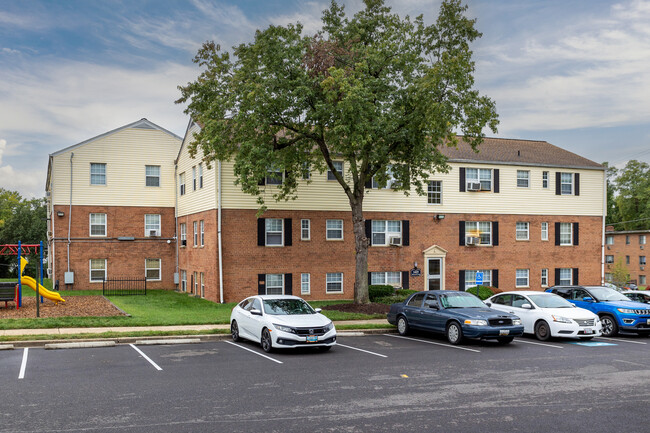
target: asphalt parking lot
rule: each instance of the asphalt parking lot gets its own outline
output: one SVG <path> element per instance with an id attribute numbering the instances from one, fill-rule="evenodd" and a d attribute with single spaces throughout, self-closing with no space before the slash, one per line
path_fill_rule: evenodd
<path id="1" fill-rule="evenodd" d="M 108 348 L 53 350 L 34 348 L 0 352 L 0 374 L 3 378 L 0 432 L 153 431 L 267 432 L 310 431 L 376 432 L 389 431 L 490 432 L 644 432 L 648 431 L 650 395 L 650 338 L 625 336 L 614 339 L 597 338 L 587 345 L 561 339 L 543 343 L 529 338 L 519 338 L 505 347 L 489 341 L 471 341 L 459 346 L 449 346 L 444 339 L 421 334 L 408 337 L 381 335 L 339 336 L 339 344 L 326 354 L 311 350 L 281 351 L 266 355 L 257 344 L 223 341 L 206 343 L 150 346 L 140 345 L 120 345 Z"/>

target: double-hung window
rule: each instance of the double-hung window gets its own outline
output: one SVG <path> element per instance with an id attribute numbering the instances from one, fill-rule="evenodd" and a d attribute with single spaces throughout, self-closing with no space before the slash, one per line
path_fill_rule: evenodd
<path id="1" fill-rule="evenodd" d="M 193 191 L 196 191 L 197 187 L 197 173 L 196 166 L 195 166 L 193 167 L 192 168 L 192 173 L 193 187 Z"/>
<path id="2" fill-rule="evenodd" d="M 326 273 L 326 293 L 343 293 L 343 273 Z"/>
<path id="3" fill-rule="evenodd" d="M 194 247 L 198 246 L 198 225 L 197 221 L 194 221 L 193 224 L 193 245 Z"/>
<path id="4" fill-rule="evenodd" d="M 392 238 L 400 238 L 400 244 L 401 242 L 401 221 L 372 220 L 372 245 L 389 245 Z"/>
<path id="5" fill-rule="evenodd" d="M 482 286 L 492 286 L 491 276 L 492 277 L 492 270 L 465 270 L 464 275 L 465 273 L 465 290 L 472 287 L 476 287 L 476 272 L 483 272 L 483 281 Z"/>
<path id="6" fill-rule="evenodd" d="M 90 185 L 106 185 L 106 163 L 90 163 Z"/>
<path id="7" fill-rule="evenodd" d="M 201 220 L 199 225 L 200 227 L 200 246 L 203 247 L 204 245 L 205 236 L 204 235 L 204 220 Z"/>
<path id="8" fill-rule="evenodd" d="M 612 255 L 606 255 L 605 258 L 606 263 L 610 264 L 613 263 L 614 263 L 614 256 Z"/>
<path id="9" fill-rule="evenodd" d="M 304 295 L 309 295 L 310 293 L 310 274 L 308 273 L 302 273 L 301 276 L 301 294 Z"/>
<path id="10" fill-rule="evenodd" d="M 639 256 L 639 264 L 644 266 L 645 264 L 646 266 L 646 256 Z"/>
<path id="11" fill-rule="evenodd" d="M 145 236 L 161 236 L 161 216 L 158 214 L 145 214 Z"/>
<path id="12" fill-rule="evenodd" d="M 481 190 L 486 191 L 490 191 L 492 188 L 492 169 L 488 169 L 466 168 L 466 183 L 475 182 L 480 182 L 481 186 Z"/>
<path id="13" fill-rule="evenodd" d="M 613 245 L 614 243 L 614 237 L 610 235 L 606 236 L 606 244 L 609 245 Z"/>
<path id="14" fill-rule="evenodd" d="M 547 171 L 543 171 L 542 176 L 542 188 L 547 189 L 548 189 L 549 185 L 549 172 Z"/>
<path id="15" fill-rule="evenodd" d="M 199 188 L 203 188 L 203 167 L 202 163 L 199 163 L 198 167 L 199 177 Z"/>
<path id="16" fill-rule="evenodd" d="M 180 271 L 181 277 L 181 290 L 182 292 L 186 292 L 187 290 L 187 274 L 186 270 L 182 270 Z"/>
<path id="17" fill-rule="evenodd" d="M 548 241 L 549 240 L 548 235 L 548 222 L 542 222 L 541 225 L 541 240 L 546 241 Z"/>
<path id="18" fill-rule="evenodd" d="M 104 213 L 90 213 L 90 236 L 106 236 L 107 231 L 107 227 L 106 214 Z"/>
<path id="19" fill-rule="evenodd" d="M 470 236 L 479 237 L 481 245 L 492 245 L 491 226 L 491 222 L 487 221 L 488 222 L 483 221 L 479 222 L 467 221 L 465 223 L 465 230 L 466 236 Z"/>
<path id="20" fill-rule="evenodd" d="M 160 187 L 160 166 L 156 166 L 146 165 L 145 168 L 145 185 L 149 187 Z"/>
<path id="21" fill-rule="evenodd" d="M 529 287 L 529 269 L 516 269 L 516 287 Z"/>
<path id="22" fill-rule="evenodd" d="M 266 246 L 283 246 L 283 219 L 276 219 L 266 218 L 265 223 Z"/>
<path id="23" fill-rule="evenodd" d="M 180 175 L 179 173 L 179 195 L 185 195 L 186 191 L 185 177 L 185 173 L 181 173 Z"/>
<path id="24" fill-rule="evenodd" d="M 187 239 L 186 228 L 186 223 L 180 223 L 180 236 L 181 246 L 185 246 L 187 242 L 186 239 Z"/>
<path id="25" fill-rule="evenodd" d="M 266 185 L 281 185 L 283 182 L 283 177 L 284 173 L 283 170 L 272 168 L 271 168 L 267 170 L 267 174 L 265 178 L 265 181 Z"/>
<path id="26" fill-rule="evenodd" d="M 573 173 L 568 173 L 562 172 L 560 175 L 561 187 L 560 192 L 561 190 L 561 195 L 572 195 L 573 193 Z"/>
<path id="27" fill-rule="evenodd" d="M 401 272 L 371 272 L 371 285 L 384 285 L 401 286 Z"/>
<path id="28" fill-rule="evenodd" d="M 333 161 L 333 163 L 334 169 L 342 175 L 343 171 L 343 162 L 341 161 Z M 332 171 L 328 169 L 327 174 L 327 180 L 336 180 L 336 176 L 335 175 Z"/>
<path id="29" fill-rule="evenodd" d="M 105 280 L 107 276 L 107 259 L 90 259 L 90 282 L 100 282 Z"/>
<path id="30" fill-rule="evenodd" d="M 645 245 L 646 243 L 646 235 L 639 235 L 639 244 L 641 245 Z"/>
<path id="31" fill-rule="evenodd" d="M 542 270 L 541 268 L 541 286 L 543 287 L 547 287 L 548 285 L 548 270 L 547 268 L 543 268 Z"/>
<path id="32" fill-rule="evenodd" d="M 560 245 L 572 245 L 572 241 L 573 237 L 572 228 L 573 224 L 571 223 L 560 223 Z"/>
<path id="33" fill-rule="evenodd" d="M 430 180 L 428 182 L 427 199 L 427 203 L 436 205 L 442 203 L 442 181 Z"/>
<path id="34" fill-rule="evenodd" d="M 145 259 L 145 275 L 147 280 L 152 281 L 161 281 L 161 259 Z"/>
<path id="35" fill-rule="evenodd" d="M 266 274 L 266 282 L 265 280 L 266 294 L 269 295 L 282 295 L 284 291 L 283 287 L 284 279 L 284 274 Z"/>
<path id="36" fill-rule="evenodd" d="M 517 222 L 516 225 L 516 240 L 529 240 L 529 223 L 527 222 Z"/>
<path id="37" fill-rule="evenodd" d="M 343 240 L 343 220 L 339 219 L 335 219 L 333 220 L 326 220 L 326 240 Z"/>
<path id="38" fill-rule="evenodd" d="M 517 170 L 517 187 L 520 188 L 528 188 L 529 186 L 530 171 L 524 170 Z"/>
<path id="39" fill-rule="evenodd" d="M 559 269 L 559 285 L 570 285 L 572 284 L 573 276 L 573 272 L 572 268 L 563 268 Z"/>
<path id="40" fill-rule="evenodd" d="M 301 219 L 301 240 L 307 241 L 310 240 L 310 220 L 308 219 Z"/>

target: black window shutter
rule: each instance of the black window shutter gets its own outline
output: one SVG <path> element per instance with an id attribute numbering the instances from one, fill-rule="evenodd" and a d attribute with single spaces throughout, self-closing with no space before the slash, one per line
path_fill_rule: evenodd
<path id="1" fill-rule="evenodd" d="M 257 228 L 258 234 L 257 245 L 260 246 L 265 246 L 265 218 L 258 218 L 257 223 Z"/>
<path id="2" fill-rule="evenodd" d="M 265 185 L 266 184 L 265 180 L 266 182 L 266 177 L 261 178 L 258 182 L 258 185 L 261 186 Z"/>
<path id="3" fill-rule="evenodd" d="M 266 293 L 265 286 L 265 274 L 258 274 L 258 294 L 261 295 L 265 294 Z"/>
<path id="4" fill-rule="evenodd" d="M 369 272 L 367 273 L 368 285 L 371 285 L 371 272 Z"/>
<path id="5" fill-rule="evenodd" d="M 459 221 L 459 245 L 461 246 L 465 246 L 465 221 Z"/>
<path id="6" fill-rule="evenodd" d="M 573 223 L 573 245 L 579 245 L 579 223 Z"/>
<path id="7" fill-rule="evenodd" d="M 464 270 L 460 270 L 459 273 L 459 291 L 465 291 L 465 272 Z"/>
<path id="8" fill-rule="evenodd" d="M 557 222 L 555 224 L 555 245 L 559 246 L 560 244 L 560 224 L 561 223 Z"/>
<path id="9" fill-rule="evenodd" d="M 579 285 L 579 268 L 573 268 L 573 279 L 572 284 L 575 285 Z"/>
<path id="10" fill-rule="evenodd" d="M 499 225 L 498 221 L 493 221 L 492 224 L 492 245 L 494 246 L 498 246 L 499 244 Z"/>
<path id="11" fill-rule="evenodd" d="M 292 219 L 290 218 L 285 218 L 284 221 L 284 246 L 292 246 Z"/>
<path id="12" fill-rule="evenodd" d="M 402 271 L 402 289 L 409 289 L 409 281 L 410 271 Z"/>
<path id="13" fill-rule="evenodd" d="M 498 270 L 499 269 L 493 269 L 492 272 L 492 286 L 497 288 L 499 287 Z"/>
<path id="14" fill-rule="evenodd" d="M 500 192 L 499 177 L 499 169 L 494 169 L 493 172 L 494 176 L 493 185 L 493 189 L 494 193 L 498 193 Z"/>
<path id="15" fill-rule="evenodd" d="M 574 176 L 574 184 L 575 182 L 574 189 L 575 195 L 578 196 L 580 195 L 580 175 L 579 173 L 575 173 Z"/>
<path id="16" fill-rule="evenodd" d="M 369 240 L 369 245 L 372 246 L 372 220 L 368 219 L 366 220 L 365 221 L 365 232 L 366 236 Z"/>
<path id="17" fill-rule="evenodd" d="M 410 227 L 409 220 L 403 220 L 402 223 L 402 245 L 405 246 L 409 246 L 410 244 Z"/>
<path id="18" fill-rule="evenodd" d="M 365 188 L 370 189 L 372 189 L 372 178 L 370 178 L 365 184 Z"/>
<path id="19" fill-rule="evenodd" d="M 284 175 L 283 184 L 285 180 L 289 177 L 291 172 L 286 170 L 284 171 Z"/>
<path id="20" fill-rule="evenodd" d="M 559 285 L 560 283 L 560 268 L 555 268 L 555 285 Z"/>
<path id="21" fill-rule="evenodd" d="M 292 295 L 292 273 L 288 273 L 284 275 L 284 294 L 287 295 Z"/>
<path id="22" fill-rule="evenodd" d="M 556 172 L 555 180 L 556 184 L 556 195 L 561 195 L 561 172 Z"/>
<path id="23" fill-rule="evenodd" d="M 466 168 L 462 167 L 459 170 L 460 175 L 459 184 L 459 191 L 461 192 L 465 192 L 466 188 L 466 184 L 465 169 Z"/>

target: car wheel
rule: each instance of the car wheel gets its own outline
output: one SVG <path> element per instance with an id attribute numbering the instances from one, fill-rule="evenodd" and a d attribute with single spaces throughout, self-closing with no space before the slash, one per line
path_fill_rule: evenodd
<path id="1" fill-rule="evenodd" d="M 262 332 L 261 339 L 261 345 L 263 350 L 268 353 L 272 351 L 273 347 L 272 346 L 272 339 L 269 330 L 265 327 Z"/>
<path id="2" fill-rule="evenodd" d="M 511 336 L 509 337 L 501 337 L 497 338 L 497 341 L 501 344 L 507 344 L 511 343 L 514 339 L 515 338 Z"/>
<path id="3" fill-rule="evenodd" d="M 236 342 L 241 341 L 241 339 L 239 333 L 238 325 L 236 321 L 237 320 L 233 320 L 231 324 L 231 333 L 233 341 Z"/>
<path id="4" fill-rule="evenodd" d="M 618 335 L 618 326 L 615 319 L 611 316 L 605 315 L 600 318 L 602 326 L 602 336 L 607 337 L 612 337 Z"/>
<path id="5" fill-rule="evenodd" d="M 463 335 L 461 327 L 457 322 L 451 322 L 447 327 L 446 332 L 446 336 L 449 342 L 453 345 L 458 345 L 462 341 Z"/>
<path id="6" fill-rule="evenodd" d="M 535 335 L 536 338 L 541 341 L 546 341 L 550 338 L 551 334 L 549 326 L 547 322 L 543 321 L 540 321 L 536 323 L 534 331 Z"/>
<path id="7" fill-rule="evenodd" d="M 407 319 L 403 316 L 399 316 L 397 323 L 397 329 L 399 334 L 403 336 L 408 334 L 409 330 L 409 327 Z"/>

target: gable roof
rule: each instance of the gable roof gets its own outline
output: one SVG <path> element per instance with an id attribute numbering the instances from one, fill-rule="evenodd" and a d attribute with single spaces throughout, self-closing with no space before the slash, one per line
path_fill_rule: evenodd
<path id="1" fill-rule="evenodd" d="M 459 137 L 458 147 L 451 147 L 443 146 L 438 149 L 453 162 L 463 162 L 499 164 L 508 164 L 588 169 L 605 170 L 604 166 L 588 159 L 544 141 L 523 140 L 519 139 L 485 138 L 478 148 L 478 153 L 473 151 L 469 144 L 463 141 L 463 137 Z"/>

